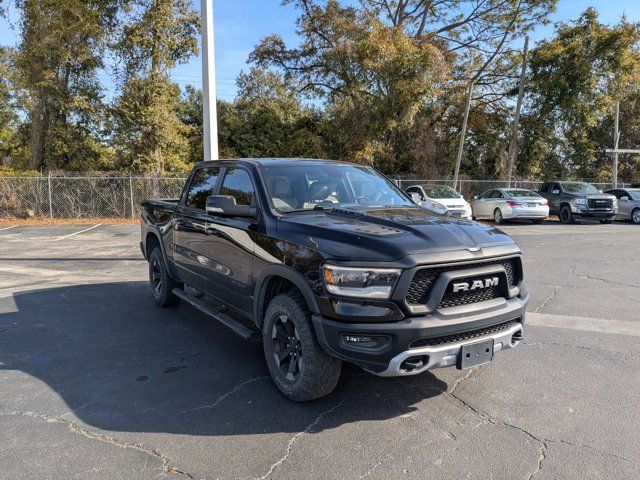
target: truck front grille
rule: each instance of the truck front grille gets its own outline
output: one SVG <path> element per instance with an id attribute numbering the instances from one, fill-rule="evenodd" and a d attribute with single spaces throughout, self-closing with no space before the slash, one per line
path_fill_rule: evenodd
<path id="1" fill-rule="evenodd" d="M 443 336 L 416 340 L 409 345 L 409 348 L 418 348 L 428 346 L 437 346 L 446 344 L 462 342 L 486 335 L 497 333 L 507 330 L 519 324 L 520 320 L 515 320 L 472 331 Z"/>
<path id="2" fill-rule="evenodd" d="M 504 297 L 503 288 L 496 286 L 488 288 L 474 291 L 454 293 L 448 292 L 444 295 L 437 308 L 440 309 L 476 303 L 488 300 Z"/>
<path id="3" fill-rule="evenodd" d="M 605 209 L 609 210 L 613 208 L 612 200 L 610 199 L 588 199 L 588 208 L 591 209 Z"/>
<path id="4" fill-rule="evenodd" d="M 521 279 L 521 271 L 520 260 L 517 256 L 512 258 L 500 259 L 482 262 L 457 264 L 440 267 L 426 267 L 419 270 L 415 273 L 405 296 L 406 304 L 413 305 L 423 305 L 428 301 L 433 285 L 442 273 L 446 272 L 463 270 L 496 265 L 502 265 L 505 269 L 509 287 L 513 287 L 518 285 Z M 471 292 L 456 293 L 455 298 L 456 305 L 460 305 L 478 302 L 497 297 L 493 295 L 500 291 L 494 287 Z M 447 300 L 447 303 L 455 301 L 446 299 L 448 298 L 446 293 L 443 301 Z M 443 304 L 439 308 L 446 308 Z"/>

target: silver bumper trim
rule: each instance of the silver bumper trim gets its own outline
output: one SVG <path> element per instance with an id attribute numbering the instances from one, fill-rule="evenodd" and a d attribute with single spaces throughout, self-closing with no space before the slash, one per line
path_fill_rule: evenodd
<path id="1" fill-rule="evenodd" d="M 519 342 L 512 342 L 513 335 L 523 330 L 522 324 L 518 324 L 506 330 L 500 332 L 488 334 L 464 341 L 434 346 L 411 349 L 401 353 L 394 357 L 390 362 L 386 370 L 382 372 L 369 372 L 378 376 L 387 377 L 407 376 L 420 374 L 427 370 L 446 367 L 456 365 L 462 346 L 466 344 L 479 342 L 485 340 L 494 339 L 494 354 L 499 351 L 514 348 Z M 427 364 L 420 368 L 408 371 L 401 368 L 402 363 L 407 359 L 416 356 L 429 356 Z"/>

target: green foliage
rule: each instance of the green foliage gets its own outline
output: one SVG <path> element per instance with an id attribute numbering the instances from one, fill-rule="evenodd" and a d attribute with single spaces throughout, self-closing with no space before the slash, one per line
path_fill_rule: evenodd
<path id="1" fill-rule="evenodd" d="M 325 156 L 324 143 L 320 133 L 321 123 L 321 115 L 310 107 L 305 108 L 280 76 L 272 72 L 265 72 L 255 68 L 246 74 L 242 72 L 238 78 L 238 98 L 232 103 L 220 102 L 218 114 L 219 120 L 220 157 L 313 157 L 317 158 Z"/>
<path id="2" fill-rule="evenodd" d="M 523 169 L 534 175 L 548 176 L 569 175 L 586 178 L 604 178 L 610 176 L 610 158 L 602 150 L 613 147 L 613 139 L 611 118 L 614 103 L 627 95 L 626 86 L 637 81 L 640 71 L 639 26 L 625 21 L 611 27 L 605 26 L 598 21 L 597 11 L 589 7 L 576 22 L 559 24 L 554 39 L 540 43 L 532 52 L 529 85 L 529 112 L 524 120 L 525 132 L 525 143 Z"/>
<path id="3" fill-rule="evenodd" d="M 21 40 L 16 56 L 15 63 L 17 88 L 28 93 L 23 106 L 28 118 L 28 167 L 33 168 L 93 168 L 99 166 L 103 148 L 99 139 L 104 118 L 100 89 L 96 74 L 99 69 L 104 66 L 102 61 L 108 33 L 114 26 L 117 4 L 117 0 L 18 0 L 16 4 L 21 14 Z"/>
<path id="4" fill-rule="evenodd" d="M 122 30 L 116 49 L 122 64 L 124 81 L 121 94 L 114 107 L 114 141 L 118 154 L 118 162 L 121 167 L 144 172 L 152 171 L 158 173 L 186 170 L 189 166 L 189 143 L 188 138 L 190 127 L 181 120 L 182 99 L 179 87 L 169 79 L 169 73 L 174 66 L 185 62 L 198 51 L 197 37 L 199 18 L 190 1 L 182 0 L 136 0 L 130 4 L 126 24 Z"/>

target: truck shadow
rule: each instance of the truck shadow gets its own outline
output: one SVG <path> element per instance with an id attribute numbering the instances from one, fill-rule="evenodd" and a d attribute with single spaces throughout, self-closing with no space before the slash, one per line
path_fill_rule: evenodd
<path id="1" fill-rule="evenodd" d="M 430 373 L 402 379 L 383 379 L 367 374 L 356 367 L 345 365 L 339 386 L 333 394 L 314 402 L 299 405 L 283 398 L 269 380 L 260 342 L 244 342 L 223 327 L 185 304 L 173 309 L 160 309 L 152 302 L 146 281 L 71 286 L 17 293 L 12 297 L 0 298 L 0 371 L 22 371 L 30 376 L 6 375 L 3 381 L 3 409 L 46 414 L 72 421 L 76 418 L 88 425 L 107 431 L 175 433 L 197 435 L 235 435 L 301 431 L 313 424 L 313 432 L 347 423 L 384 420 L 408 414 L 417 409 L 416 404 L 446 391 L 447 385 Z M 315 421 L 329 411 L 333 413 L 321 422 Z"/>

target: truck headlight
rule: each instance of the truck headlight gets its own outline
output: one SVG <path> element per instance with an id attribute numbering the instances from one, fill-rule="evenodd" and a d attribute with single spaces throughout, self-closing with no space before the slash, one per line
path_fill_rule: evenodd
<path id="1" fill-rule="evenodd" d="M 573 201 L 574 205 L 586 205 L 587 201 L 586 198 L 574 198 Z"/>
<path id="2" fill-rule="evenodd" d="M 373 299 L 388 299 L 401 273 L 401 269 L 369 268 L 362 268 L 342 267 L 330 265 L 323 266 L 323 275 L 326 287 L 330 293 L 343 296 Z"/>

